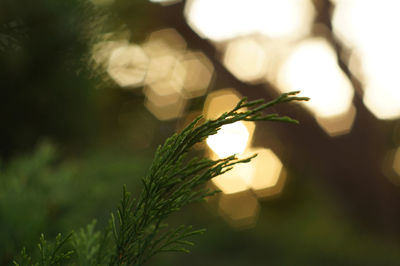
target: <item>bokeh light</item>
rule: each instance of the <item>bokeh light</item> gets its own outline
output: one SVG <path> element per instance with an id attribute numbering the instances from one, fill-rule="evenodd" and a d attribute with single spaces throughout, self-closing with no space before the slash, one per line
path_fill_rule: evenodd
<path id="1" fill-rule="evenodd" d="M 398 73 L 384 73 L 387 75 L 386 80 L 383 76 L 381 80 L 376 80 L 381 77 L 371 78 L 373 79 L 377 79 L 365 86 L 364 99 L 364 103 L 367 107 L 377 118 L 382 119 L 398 119 L 400 116 L 400 89 L 397 78 Z M 400 68 L 393 68 L 390 70 L 394 71 Z"/>
<path id="2" fill-rule="evenodd" d="M 279 83 L 281 91 L 284 92 L 299 90 L 312 99 L 306 105 L 316 116 L 327 117 L 338 115 L 344 113 L 350 108 L 354 92 L 350 82 L 341 70 L 337 64 L 337 57 L 332 47 L 323 38 L 314 38 L 303 41 L 296 46 L 281 67 L 279 77 Z"/>
<path id="3" fill-rule="evenodd" d="M 205 54 L 199 51 L 188 51 L 186 41 L 174 28 L 167 28 L 151 32 L 142 45 L 130 44 L 127 36 L 117 38 L 116 33 L 105 34 L 103 40 L 93 45 L 92 50 L 92 60 L 95 66 L 104 68 L 112 79 L 122 88 L 132 88 L 143 87 L 143 92 L 146 98 L 145 105 L 152 114 L 159 120 L 171 120 L 182 116 L 188 100 L 202 96 L 206 93 L 214 77 L 214 66 Z"/>
<path id="4" fill-rule="evenodd" d="M 225 194 L 233 194 L 253 189 L 257 196 L 263 197 L 275 195 L 280 193 L 283 187 L 284 181 L 283 166 L 281 161 L 270 149 L 260 148 L 250 148 L 250 141 L 254 132 L 255 124 L 247 122 L 238 122 L 221 127 L 218 133 L 207 138 L 206 142 L 212 153 L 210 156 L 214 159 L 224 158 L 234 154 L 241 159 L 247 158 L 257 153 L 259 155 L 252 159 L 250 163 L 236 165 L 233 169 L 213 179 L 212 182 Z M 224 89 L 209 94 L 206 100 L 204 109 L 205 117 L 209 119 L 214 119 L 223 113 L 232 109 L 240 99 L 240 95 L 236 91 L 229 89 Z"/>
<path id="5" fill-rule="evenodd" d="M 247 145 L 249 138 L 249 133 L 245 125 L 241 122 L 237 122 L 232 124 L 222 126 L 218 133 L 214 135 L 209 136 L 206 141 L 208 146 L 221 158 L 224 158 L 234 154 L 241 154 L 245 149 Z"/>
<path id="6" fill-rule="evenodd" d="M 382 162 L 382 172 L 383 174 L 391 183 L 392 184 L 396 186 L 400 186 L 400 147 L 397 147 L 386 152 L 386 153 Z"/>
<path id="7" fill-rule="evenodd" d="M 228 195 L 222 195 L 219 200 L 218 205 L 219 211 L 223 217 L 227 220 L 229 224 L 236 228 L 246 228 L 250 227 L 255 224 L 260 207 L 258 202 L 256 198 L 249 191 L 245 191 L 245 192 Z"/>
<path id="8" fill-rule="evenodd" d="M 186 73 L 183 85 L 183 92 L 184 96 L 188 98 L 192 98 L 202 96 L 206 93 L 209 87 L 213 77 L 214 73 L 214 69 L 213 65 L 209 59 L 201 52 L 189 52 L 185 54 L 182 63 L 186 71 Z"/>
<path id="9" fill-rule="evenodd" d="M 261 44 L 254 38 L 247 37 L 247 38 L 236 39 L 229 42 L 225 51 L 223 62 L 227 69 L 236 77 L 241 80 L 245 82 L 250 82 L 260 80 L 266 75 L 267 68 L 267 62 L 266 53 Z"/>
<path id="10" fill-rule="evenodd" d="M 179 94 L 171 90 L 171 94 L 165 94 L 161 95 L 157 93 L 158 89 L 154 89 L 157 84 L 153 84 L 151 88 L 146 88 L 146 94 L 145 105 L 150 112 L 159 120 L 170 120 L 175 119 L 182 116 L 186 105 L 186 99 Z M 163 89 L 167 88 L 167 85 L 161 83 Z"/>
<path id="11" fill-rule="evenodd" d="M 205 188 L 222 191 L 206 199 L 206 206 L 195 204 L 170 217 L 173 224 L 205 224 L 209 231 L 205 238 L 194 239 L 198 251 L 210 253 L 189 256 L 155 256 L 149 264 L 178 266 L 190 264 L 215 265 L 323 265 L 330 261 L 336 265 L 398 265 L 400 260 L 400 90 L 397 79 L 400 59 L 400 0 L 116 0 L 60 1 L 44 0 L 40 1 L 3 1 L 0 5 L 0 57 L 2 89 L 0 104 L 2 123 L 0 153 L 0 265 L 8 265 L 19 258 L 21 245 L 33 252 L 32 261 L 36 260 L 35 244 L 42 230 L 52 235 L 82 225 L 96 217 L 102 226 L 109 216 L 109 210 L 115 208 L 122 183 L 135 195 L 140 196 L 141 180 L 154 160 L 154 150 L 173 132 L 180 132 L 202 113 L 199 125 L 232 109 L 244 95 L 252 99 L 264 98 L 268 101 L 289 90 L 301 90 L 301 96 L 309 96 L 311 101 L 286 103 L 265 111 L 300 120 L 300 125 L 276 122 L 238 123 L 224 127 L 215 135 L 195 145 L 187 155 L 214 160 L 234 154 L 239 160 L 259 154 L 250 161 L 234 165 L 233 169 L 208 181 Z M 246 232 L 233 232 L 229 225 L 239 229 L 251 227 L 258 219 L 258 226 Z M 34 152 L 34 145 L 44 139 L 46 143 Z M 56 151 L 49 146 L 47 138 L 56 146 Z M 220 90 L 229 86 L 239 89 Z M 90 234 L 92 224 L 85 229 Z"/>
<path id="12" fill-rule="evenodd" d="M 149 2 L 158 3 L 162 5 L 166 6 L 178 3 L 182 0 L 149 0 L 151 1 Z"/>
<path id="13" fill-rule="evenodd" d="M 314 9 L 310 0 L 249 0 L 245 1 L 241 0 L 190 0 L 186 2 L 184 11 L 187 22 L 197 34 L 203 38 L 210 39 L 214 41 L 223 41 L 237 37 L 254 33 L 260 33 L 271 38 L 295 38 L 303 36 L 309 32 L 314 15 Z"/>
<path id="14" fill-rule="evenodd" d="M 280 160 L 272 150 L 264 148 L 248 148 L 244 153 L 239 155 L 238 158 L 242 159 L 250 157 L 255 154 L 258 155 L 249 162 L 250 163 L 236 165 L 233 169 L 213 179 L 212 182 L 225 194 L 232 194 L 252 189 L 256 195 L 262 198 L 277 195 L 282 191 L 285 181 L 286 173 Z M 221 157 L 215 157 L 216 159 Z"/>
<path id="15" fill-rule="evenodd" d="M 353 126 L 356 116 L 356 108 L 352 104 L 351 106 L 346 112 L 339 115 L 328 117 L 316 117 L 316 120 L 320 126 L 329 136 L 334 137 L 344 135 L 350 132 Z"/>
<path id="16" fill-rule="evenodd" d="M 212 183 L 220 190 L 226 195 L 233 194 L 249 190 L 251 181 L 254 171 L 254 166 L 249 163 L 247 164 L 238 164 L 231 170 L 227 172 L 212 179 Z"/>
<path id="17" fill-rule="evenodd" d="M 146 83 L 151 84 L 162 80 L 171 79 L 171 81 L 174 77 L 176 83 L 179 88 L 175 88 L 180 91 L 183 85 L 183 81 L 185 74 L 184 70 L 179 60 L 175 57 L 171 55 L 159 56 L 161 57 L 152 58 L 149 65 L 146 78 Z"/>
<path id="18" fill-rule="evenodd" d="M 284 92 L 300 90 L 312 100 L 304 105 L 318 118 L 317 121 L 321 121 L 340 116 L 349 112 L 352 107 L 352 103 L 354 92 L 352 85 L 337 63 L 337 57 L 331 45 L 325 40 L 321 38 L 311 38 L 303 41 L 296 45 L 285 61 L 281 66 L 278 78 L 278 84 L 281 91 Z M 328 131 L 336 131 L 332 129 Z"/>
<path id="19" fill-rule="evenodd" d="M 282 162 L 272 150 L 264 148 L 255 148 L 249 150 L 249 153 L 255 153 L 258 155 L 248 164 L 254 169 L 250 179 L 250 186 L 258 197 L 266 197 L 276 195 L 282 191 L 284 183 L 286 178 L 285 173 Z"/>
<path id="20" fill-rule="evenodd" d="M 394 154 L 393 163 L 393 165 L 392 166 L 395 172 L 398 176 L 399 178 L 400 176 L 400 147 L 398 148 L 397 148 Z"/>
<path id="21" fill-rule="evenodd" d="M 175 29 L 171 28 L 165 28 L 151 33 L 143 44 L 143 48 L 150 57 L 156 57 L 166 55 L 172 55 L 176 56 L 183 53 L 186 49 L 187 45 L 184 39 Z"/>
<path id="22" fill-rule="evenodd" d="M 371 112 L 379 119 L 395 119 L 400 117 L 400 88 L 397 80 L 400 58 L 400 52 L 398 48 L 400 44 L 400 39 L 397 33 L 400 20 L 399 14 L 400 10 L 400 2 L 387 0 L 382 1 L 372 0 L 365 1 L 355 0 L 348 1 L 336 0 L 332 22 L 334 33 L 338 38 L 351 52 L 352 57 L 356 57 L 360 64 L 351 66 L 350 69 L 354 75 L 358 77 L 362 83 L 364 91 L 364 103 Z"/>
<path id="23" fill-rule="evenodd" d="M 135 87 L 143 85 L 143 82 L 146 75 L 147 69 L 149 63 L 149 59 L 140 46 L 131 44 L 131 45 L 119 47 L 114 50 L 109 58 L 108 66 L 107 71 L 112 78 L 122 87 Z"/>
<path id="24" fill-rule="evenodd" d="M 168 120 L 175 119 L 182 116 L 186 102 L 187 101 L 180 92 L 182 85 L 178 83 L 172 79 L 164 79 L 150 84 L 145 87 L 143 91 L 146 97 L 145 105 L 149 110 L 152 113 L 160 120 Z"/>
<path id="25" fill-rule="evenodd" d="M 222 158 L 235 154 L 239 154 L 242 153 L 251 141 L 255 126 L 253 122 L 243 122 L 239 121 L 230 125 L 224 125 L 218 133 L 209 137 L 206 141 L 208 145 L 216 154 Z M 239 101 L 242 97 L 237 92 L 231 89 L 224 89 L 209 94 L 204 105 L 204 111 L 206 119 L 216 119 L 217 117 L 225 112 L 230 111 Z"/>
<path id="26" fill-rule="evenodd" d="M 113 51 L 118 48 L 128 46 L 128 43 L 129 44 L 127 40 L 121 39 L 123 40 L 107 40 L 101 41 L 93 45 L 91 52 L 94 63 L 99 66 L 107 67 L 108 63 L 108 61 Z"/>

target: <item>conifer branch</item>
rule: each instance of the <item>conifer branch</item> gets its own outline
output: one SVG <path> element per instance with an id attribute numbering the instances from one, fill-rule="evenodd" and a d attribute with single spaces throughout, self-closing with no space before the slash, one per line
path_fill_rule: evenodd
<path id="1" fill-rule="evenodd" d="M 201 116 L 196 119 L 179 134 L 175 134 L 166 140 L 165 144 L 158 148 L 148 174 L 142 181 L 144 188 L 137 200 L 132 199 L 124 187 L 122 200 L 117 212 L 118 223 L 113 215 L 113 228 L 116 245 L 116 252 L 110 265 L 141 265 L 154 255 L 160 252 L 175 251 L 188 252 L 185 247 L 194 244 L 186 238 L 205 232 L 203 230 L 194 230 L 189 226 L 181 226 L 175 229 L 170 229 L 163 222 L 169 215 L 179 210 L 192 202 L 201 200 L 217 192 L 200 187 L 211 179 L 228 171 L 236 164 L 249 162 L 254 156 L 239 161 L 234 155 L 220 160 L 201 159 L 195 158 L 189 161 L 186 160 L 188 150 L 194 145 L 204 140 L 209 136 L 217 133 L 221 126 L 240 121 L 274 121 L 294 123 L 298 123 L 297 120 L 276 114 L 263 114 L 262 111 L 277 104 L 293 101 L 307 101 L 308 97 L 297 97 L 298 91 L 283 94 L 274 100 L 265 103 L 264 100 L 248 101 L 245 97 L 230 111 L 223 114 L 217 119 L 207 121 L 201 125 L 197 126 Z"/>
<path id="2" fill-rule="evenodd" d="M 249 101 L 244 97 L 231 111 L 224 113 L 216 119 L 207 121 L 200 125 L 201 116 L 196 119 L 181 132 L 168 138 L 163 145 L 158 147 L 153 162 L 147 175 L 142 179 L 143 189 L 138 198 L 134 199 L 124 185 L 121 200 L 116 212 L 111 215 L 110 226 L 101 233 L 95 230 L 95 221 L 79 231 L 64 238 L 58 235 L 53 243 L 48 243 L 42 234 L 39 245 L 40 257 L 37 263 L 23 249 L 20 258 L 14 261 L 15 265 L 58 265 L 71 257 L 74 251 L 64 251 L 67 242 L 72 238 L 72 245 L 75 250 L 75 259 L 79 265 L 142 265 L 155 255 L 162 252 L 189 252 L 188 248 L 194 244 L 188 239 L 195 235 L 203 234 L 205 229 L 195 230 L 190 226 L 182 225 L 172 229 L 165 222 L 168 217 L 190 203 L 202 200 L 220 191 L 206 189 L 203 185 L 211 179 L 228 171 L 239 163 L 247 163 L 257 155 L 242 159 L 238 159 L 233 155 L 226 158 L 216 160 L 195 158 L 188 160 L 187 155 L 190 148 L 212 135 L 217 133 L 222 126 L 240 121 L 274 121 L 294 123 L 298 120 L 276 114 L 264 114 L 263 111 L 278 104 L 294 101 L 307 101 L 308 98 L 295 96 L 300 92 L 292 92 L 283 94 L 269 103 L 263 100 Z"/>

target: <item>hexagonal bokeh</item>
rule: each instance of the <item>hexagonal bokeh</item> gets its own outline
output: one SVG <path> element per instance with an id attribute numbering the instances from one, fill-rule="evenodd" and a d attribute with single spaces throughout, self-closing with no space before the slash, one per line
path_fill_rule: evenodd
<path id="1" fill-rule="evenodd" d="M 397 65 L 390 69 L 386 69 L 386 73 L 378 73 L 375 75 L 371 73 L 370 78 L 369 83 L 364 89 L 363 101 L 365 105 L 370 111 L 373 114 L 379 119 L 390 120 L 400 119 L 400 88 L 398 84 L 397 77 L 398 79 L 397 72 L 398 67 Z M 378 65 L 382 65 L 380 61 Z M 400 60 L 400 54 L 399 57 Z"/>
<path id="2" fill-rule="evenodd" d="M 180 86 L 182 86 L 183 80 L 186 72 L 182 71 L 183 67 L 179 60 L 175 56 L 171 55 L 166 55 L 154 58 L 151 59 L 149 64 L 145 82 L 149 84 L 165 79 L 171 79 L 172 74 L 180 73 L 180 77 L 174 76 L 180 79 Z"/>
<path id="3" fill-rule="evenodd" d="M 350 132 L 354 123 L 354 122 L 356 115 L 356 108 L 352 104 L 348 111 L 342 114 L 336 116 L 328 117 L 316 117 L 316 121 L 320 126 L 329 136 L 334 137 L 344 135 Z"/>
<path id="4" fill-rule="evenodd" d="M 166 55 L 176 55 L 185 51 L 187 46 L 186 42 L 182 36 L 173 28 L 168 28 L 152 32 L 143 44 L 143 48 L 147 54 L 151 57 L 156 57 Z"/>
<path id="5" fill-rule="evenodd" d="M 248 145 L 249 141 L 249 131 L 241 120 L 232 124 L 222 126 L 218 133 L 214 135 L 209 136 L 206 141 L 207 144 L 214 153 L 218 155 L 219 158 L 224 158 L 236 154 L 242 154 Z"/>
<path id="6" fill-rule="evenodd" d="M 157 119 L 162 120 L 170 120 L 175 119 L 183 115 L 186 103 L 186 100 L 180 95 L 171 95 L 161 96 L 155 94 L 145 99 L 145 106 Z"/>
<path id="7" fill-rule="evenodd" d="M 347 113 L 351 107 L 354 94 L 354 90 L 351 83 L 348 78 L 339 67 L 336 53 L 330 44 L 324 38 L 311 38 L 301 42 L 295 46 L 280 67 L 278 77 L 278 86 L 281 92 L 301 90 L 303 94 L 311 98 L 311 100 L 303 105 L 311 111 L 311 113 L 322 122 L 322 118 L 328 118 L 342 115 Z"/>
<path id="8" fill-rule="evenodd" d="M 213 65 L 209 59 L 201 52 L 189 52 L 183 57 L 182 63 L 186 71 L 185 79 L 183 85 L 183 93 L 185 97 L 190 98 L 198 97 L 204 95 L 207 91 L 209 87 L 211 81 L 214 74 L 214 69 Z"/>
<path id="9" fill-rule="evenodd" d="M 160 106 L 157 105 L 152 102 L 148 99 L 145 100 L 145 105 L 148 110 L 159 120 L 163 121 L 172 120 L 177 118 L 181 116 L 184 110 L 185 106 L 185 100 L 181 98 L 177 98 L 174 100 L 176 101 L 171 104 Z"/>
<path id="10" fill-rule="evenodd" d="M 387 1 L 383 3 L 382 1 L 335 1 L 335 7 L 332 18 L 332 23 L 333 31 L 336 36 L 343 44 L 343 46 L 348 48 L 356 58 L 356 63 L 349 66 L 350 71 L 360 80 L 363 86 L 363 101 L 366 107 L 379 119 L 392 120 L 400 118 L 400 91 L 398 83 L 398 73 L 400 57 L 400 53 L 398 48 L 400 43 L 397 32 L 400 21 L 398 14 L 400 7 L 400 1 Z M 375 16 L 378 19 L 370 19 Z"/>
<path id="11" fill-rule="evenodd" d="M 135 87 L 143 85 L 144 79 L 146 75 L 147 69 L 149 63 L 149 59 L 140 46 L 136 45 L 129 45 L 116 48 L 112 53 L 109 59 L 107 71 L 112 78 L 122 87 Z"/>
<path id="12" fill-rule="evenodd" d="M 207 143 L 212 150 L 220 157 L 226 157 L 233 154 L 238 154 L 242 153 L 251 141 L 254 131 L 256 125 L 252 122 L 244 122 L 240 121 L 233 124 L 223 126 L 217 134 L 211 136 L 207 139 Z M 232 89 L 224 89 L 209 94 L 205 102 L 204 109 L 204 114 L 207 119 L 214 119 L 223 113 L 234 108 L 241 98 L 239 93 Z"/>
<path id="13" fill-rule="evenodd" d="M 282 162 L 280 160 L 272 150 L 264 148 L 257 148 L 249 150 L 250 155 L 255 153 L 259 154 L 249 163 L 253 169 L 250 186 L 258 197 L 266 197 L 273 196 L 278 194 L 282 191 L 286 178 L 286 171 L 284 170 Z"/>
<path id="14" fill-rule="evenodd" d="M 224 195 L 228 195 L 246 191 L 250 188 L 251 184 L 251 180 L 254 173 L 254 167 L 249 162 L 244 164 L 237 164 L 229 171 L 212 179 L 212 183 L 220 190 L 222 191 Z"/>
<path id="15" fill-rule="evenodd" d="M 178 118 L 182 115 L 186 104 L 186 100 L 181 94 L 175 83 L 167 79 L 165 79 L 158 82 L 148 85 L 144 89 L 144 93 L 146 97 L 145 105 L 149 110 L 154 115 L 160 120 L 169 120 Z"/>
<path id="16" fill-rule="evenodd" d="M 220 214 L 222 215 L 229 224 L 236 228 L 247 228 L 253 226 L 257 220 L 258 214 L 260 207 L 258 201 L 250 191 L 246 191 L 244 192 L 238 193 L 230 195 L 222 195 L 219 199 L 218 206 Z"/>
<path id="17" fill-rule="evenodd" d="M 388 151 L 386 154 L 382 163 L 382 172 L 387 179 L 393 184 L 397 186 L 400 186 L 400 147 L 396 148 Z"/>
<path id="18" fill-rule="evenodd" d="M 263 48 L 262 44 L 255 39 L 256 38 L 247 37 L 233 40 L 229 42 L 224 53 L 223 62 L 226 68 L 236 77 L 242 81 L 247 82 L 251 82 L 262 81 L 267 72 L 267 56 Z"/>
<path id="19" fill-rule="evenodd" d="M 264 148 L 251 148 L 242 154 L 238 156 L 241 159 L 248 158 L 257 153 L 257 157 L 253 158 L 249 163 L 239 164 L 235 165 L 233 169 L 223 174 L 212 179 L 212 183 L 225 194 L 232 194 L 252 189 L 258 197 L 267 197 L 277 195 L 282 191 L 285 181 L 286 175 L 282 163 L 272 150 Z M 218 159 L 215 155 L 212 159 Z"/>
<path id="20" fill-rule="evenodd" d="M 129 44 L 127 40 L 112 40 L 106 41 L 107 40 L 96 43 L 91 50 L 92 58 L 95 63 L 96 64 L 105 67 L 108 65 L 108 62 L 112 52 L 118 48 L 128 46 Z"/>
<path id="21" fill-rule="evenodd" d="M 190 27 L 200 36 L 203 38 L 218 42 L 222 41 L 226 41 L 237 37 L 251 34 L 260 33 L 270 38 L 293 39 L 299 38 L 309 33 L 314 18 L 315 12 L 312 1 L 308 0 L 251 0 L 243 1 L 221 0 L 188 0 L 185 4 L 184 12 L 185 18 Z"/>
<path id="22" fill-rule="evenodd" d="M 151 112 L 158 118 L 162 120 L 170 120 L 181 116 L 187 99 L 197 97 L 205 94 L 208 88 L 213 75 L 213 65 L 203 53 L 199 52 L 186 52 L 186 42 L 175 29 L 168 28 L 151 33 L 143 45 L 143 48 L 150 58 L 145 81 L 146 86 L 144 92 L 147 98 L 146 105 Z M 164 114 L 161 110 L 166 110 L 164 106 L 169 106 Z M 171 102 L 175 102 L 176 106 L 170 106 Z"/>

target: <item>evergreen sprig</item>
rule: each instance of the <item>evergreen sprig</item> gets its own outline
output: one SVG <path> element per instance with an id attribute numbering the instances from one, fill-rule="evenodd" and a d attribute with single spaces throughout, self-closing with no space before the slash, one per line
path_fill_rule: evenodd
<path id="1" fill-rule="evenodd" d="M 82 228 L 77 232 L 73 235 L 72 242 L 73 247 L 77 256 L 78 265 L 93 266 L 108 265 L 109 257 L 111 253 L 109 247 L 109 236 L 110 230 L 105 230 L 104 232 L 96 231 L 95 228 L 98 221 L 94 220 L 84 228 Z"/>
<path id="2" fill-rule="evenodd" d="M 254 156 L 240 160 L 233 156 L 217 160 L 195 158 L 187 162 L 186 157 L 189 149 L 209 136 L 217 133 L 222 126 L 240 121 L 277 121 L 293 123 L 298 123 L 298 121 L 288 117 L 275 114 L 263 114 L 262 111 L 277 104 L 293 101 L 305 101 L 309 98 L 296 96 L 299 92 L 284 93 L 274 100 L 266 103 L 262 99 L 248 102 L 246 98 L 242 99 L 231 111 L 224 113 L 216 119 L 207 121 L 198 127 L 197 124 L 202 117 L 198 117 L 179 134 L 175 134 L 166 140 L 165 144 L 159 147 L 156 153 L 148 175 L 142 180 L 144 188 L 137 200 L 133 199 L 124 187 L 122 200 L 117 212 L 116 217 L 112 216 L 113 233 L 116 244 L 116 252 L 112 261 L 111 265 L 141 265 L 157 253 L 168 251 L 177 251 L 188 252 L 185 247 L 194 244 L 186 238 L 205 232 L 203 230 L 194 230 L 189 226 L 181 226 L 175 229 L 170 229 L 164 222 L 169 215 L 179 210 L 183 207 L 195 201 L 201 200 L 218 192 L 200 187 L 211 179 L 228 171 L 236 164 L 249 162 Z"/>
<path id="3" fill-rule="evenodd" d="M 143 187 L 142 193 L 136 199 L 132 197 L 124 185 L 121 201 L 116 213 L 111 215 L 110 226 L 101 233 L 95 230 L 95 221 L 74 235 L 72 245 L 75 250 L 75 259 L 79 265 L 142 265 L 155 255 L 161 252 L 189 252 L 187 248 L 194 244 L 188 240 L 192 236 L 204 233 L 204 229 L 195 230 L 190 226 L 182 225 L 172 229 L 165 221 L 168 217 L 190 203 L 201 200 L 218 192 L 207 189 L 203 185 L 211 179 L 228 171 L 236 164 L 248 162 L 257 155 L 238 160 L 234 155 L 222 159 L 214 160 L 206 158 L 195 158 L 188 160 L 187 156 L 188 150 L 197 143 L 201 142 L 211 135 L 216 134 L 222 126 L 240 121 L 274 121 L 294 123 L 299 123 L 294 119 L 276 114 L 263 114 L 264 110 L 275 105 L 292 101 L 305 101 L 309 98 L 296 96 L 299 91 L 283 94 L 268 103 L 263 100 L 249 101 L 244 97 L 231 111 L 224 113 L 216 119 L 207 121 L 200 125 L 201 116 L 196 119 L 181 132 L 168 138 L 163 145 L 158 147 L 148 174 L 142 179 Z M 57 265 L 71 256 L 72 252 L 61 252 L 62 248 L 69 239 L 71 235 L 63 239 L 59 234 L 54 244 L 48 244 L 42 236 L 39 246 L 41 253 L 41 259 L 39 263 L 32 263 L 31 257 L 23 250 L 21 254 L 21 263 L 13 262 L 17 265 Z"/>
<path id="4" fill-rule="evenodd" d="M 51 241 L 50 243 L 46 240 L 44 234 L 41 234 L 40 239 L 38 246 L 40 252 L 39 259 L 36 263 L 32 262 L 32 258 L 26 253 L 26 249 L 24 248 L 21 253 L 21 257 L 19 261 L 20 262 L 14 261 L 14 265 L 19 266 L 26 266 L 30 265 L 37 266 L 44 266 L 59 265 L 63 262 L 70 258 L 74 251 L 71 250 L 63 251 L 65 245 L 69 240 L 72 236 L 72 232 L 65 237 L 62 237 L 62 235 L 58 234 L 53 244 Z"/>

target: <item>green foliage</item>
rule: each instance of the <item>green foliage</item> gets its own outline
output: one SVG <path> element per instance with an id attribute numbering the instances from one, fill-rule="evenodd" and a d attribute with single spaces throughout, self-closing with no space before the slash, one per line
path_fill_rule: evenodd
<path id="1" fill-rule="evenodd" d="M 100 265 L 107 265 L 107 259 L 110 254 L 110 249 L 108 244 L 110 230 L 106 230 L 102 233 L 99 231 L 95 231 L 95 227 L 98 221 L 94 220 L 90 224 L 83 228 L 73 235 L 72 243 L 77 255 L 77 261 L 79 265 L 85 265 L 89 266 Z"/>
<path id="2" fill-rule="evenodd" d="M 215 177 L 231 169 L 235 164 L 249 162 L 252 157 L 240 160 L 233 156 L 218 160 L 203 159 L 195 158 L 189 161 L 186 160 L 188 150 L 196 144 L 204 140 L 209 136 L 217 133 L 221 126 L 239 121 L 256 121 L 261 120 L 290 122 L 297 123 L 297 121 L 290 118 L 273 114 L 263 115 L 261 111 L 276 104 L 296 100 L 307 100 L 307 98 L 293 96 L 298 92 L 287 93 L 266 104 L 263 100 L 248 102 L 244 98 L 229 112 L 224 113 L 218 119 L 207 121 L 200 126 L 196 126 L 201 117 L 195 120 L 180 133 L 168 138 L 163 146 L 158 148 L 148 175 L 143 180 L 144 189 L 138 199 L 134 200 L 125 189 L 117 215 L 117 219 L 112 217 L 114 235 L 116 246 L 116 253 L 111 264 L 120 265 L 124 264 L 133 265 L 141 265 L 157 253 L 168 251 L 179 251 L 188 252 L 184 247 L 193 244 L 186 238 L 205 232 L 201 230 L 193 230 L 188 226 L 181 226 L 175 229 L 169 229 L 167 224 L 162 223 L 169 215 L 179 210 L 184 206 L 212 195 L 216 192 L 200 187 L 205 183 Z M 252 108 L 247 112 L 244 108 Z"/>
<path id="3" fill-rule="evenodd" d="M 294 96 L 299 92 L 293 92 L 284 94 L 272 101 L 266 103 L 262 100 L 250 101 L 242 100 L 229 112 L 224 113 L 217 119 L 207 121 L 198 126 L 201 116 L 195 120 L 180 133 L 174 135 L 166 140 L 165 144 L 158 148 L 148 174 L 142 179 L 143 187 L 142 192 L 137 199 L 132 198 L 124 185 L 122 198 L 116 214 L 112 214 L 110 227 L 102 233 L 94 231 L 95 222 L 80 230 L 73 238 L 73 244 L 76 254 L 77 262 L 81 265 L 142 265 L 155 255 L 161 252 L 188 252 L 187 247 L 193 245 L 189 238 L 195 235 L 202 234 L 205 230 L 195 230 L 190 226 L 182 225 L 176 228 L 170 228 L 165 222 L 168 217 L 190 203 L 202 200 L 207 197 L 213 195 L 217 192 L 206 189 L 203 185 L 211 179 L 230 170 L 235 164 L 249 162 L 254 156 L 240 160 L 233 156 L 217 160 L 194 158 L 188 161 L 187 156 L 189 149 L 209 136 L 217 133 L 221 126 L 240 121 L 276 121 L 298 123 L 293 119 L 275 114 L 263 114 L 262 111 L 274 105 L 291 101 L 299 101 L 308 100 L 308 98 Z M 62 239 L 59 235 L 53 245 L 47 246 L 47 242 L 42 237 L 39 245 L 41 253 L 41 260 L 51 264 L 39 264 L 42 265 L 51 265 L 69 258 L 71 252 L 59 252 L 70 237 Z M 30 258 L 23 249 L 22 258 L 26 262 L 31 262 Z"/>
<path id="4" fill-rule="evenodd" d="M 17 157 L 7 162 L 3 162 L 0 168 L 0 236 L 0 265 L 9 265 L 15 257 L 21 251 L 22 243 L 28 251 L 36 250 L 37 243 L 41 232 L 46 232 L 46 238 L 51 239 L 56 236 L 58 232 L 66 233 L 71 229 L 77 229 L 85 225 L 95 217 L 98 219 L 99 228 L 103 228 L 109 217 L 109 213 L 113 210 L 120 196 L 120 189 L 125 182 L 137 193 L 139 192 L 140 178 L 146 172 L 146 166 L 150 164 L 150 154 L 116 153 L 107 149 L 97 150 L 88 154 L 82 154 L 77 158 L 61 159 L 54 146 L 47 142 L 43 142 L 36 148 L 34 153 Z M 138 178 L 125 179 L 134 172 Z"/>
<path id="5" fill-rule="evenodd" d="M 54 243 L 50 243 L 45 240 L 44 234 L 41 235 L 39 244 L 38 245 L 39 251 L 40 253 L 38 262 L 32 262 L 32 258 L 27 254 L 25 248 L 22 250 L 20 262 L 14 261 L 14 265 L 19 266 L 31 265 L 38 266 L 43 266 L 60 265 L 60 263 L 65 261 L 69 259 L 74 252 L 71 250 L 63 251 L 67 242 L 71 238 L 72 234 L 71 232 L 70 234 L 63 238 L 61 234 L 58 234 L 56 238 Z"/>
<path id="6" fill-rule="evenodd" d="M 60 144 L 74 144 L 79 147 L 83 142 L 87 145 L 95 133 L 97 113 L 95 83 L 87 74 L 87 63 L 89 55 L 91 42 L 102 28 L 96 27 L 103 19 L 102 15 L 97 12 L 88 0 L 63 0 L 57 1 L 49 0 L 27 1 L 0 0 L 0 82 L 3 94 L 0 98 L 0 119 L 3 125 L 0 135 L 0 157 L 9 158 L 15 154 L 29 150 L 44 136 L 48 137 Z"/>
<path id="7" fill-rule="evenodd" d="M 1 219 L 0 234 L 0 250 L 3 254 L 0 257 L 0 265 L 2 259 L 12 256 L 16 249 L 20 249 L 20 241 L 24 239 L 24 245 L 29 249 L 37 239 L 38 235 L 48 227 L 50 222 L 53 222 L 62 216 L 63 211 L 67 206 L 71 204 L 71 197 L 68 190 L 72 173 L 71 169 L 59 168 L 54 172 L 54 167 L 57 157 L 53 146 L 47 143 L 43 143 L 37 151 L 30 157 L 25 157 L 12 161 L 0 174 L 0 215 Z"/>

